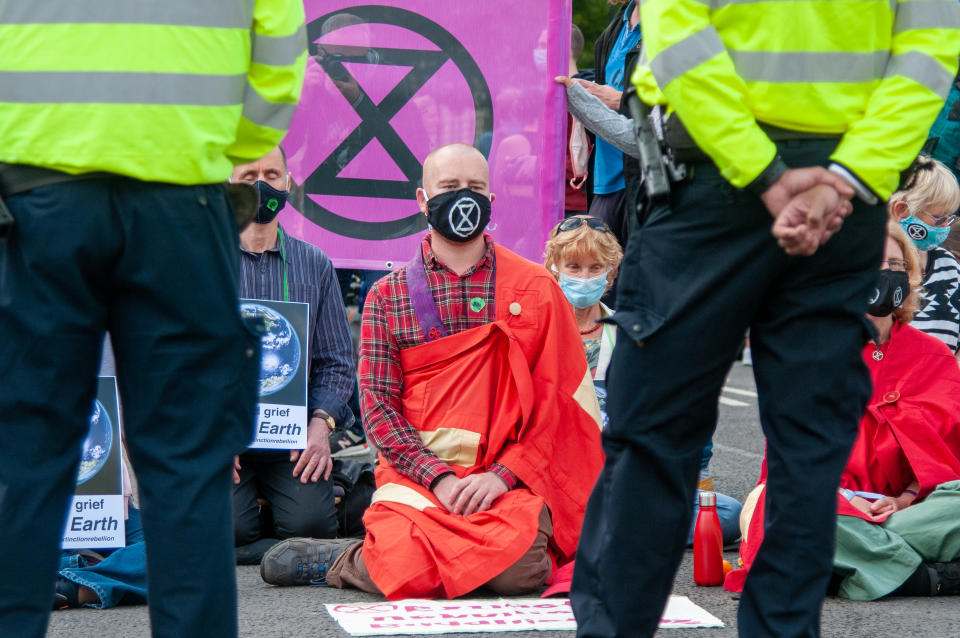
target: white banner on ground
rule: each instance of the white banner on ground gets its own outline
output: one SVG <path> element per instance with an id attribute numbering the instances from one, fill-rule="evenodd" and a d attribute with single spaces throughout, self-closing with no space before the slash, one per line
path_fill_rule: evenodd
<path id="1" fill-rule="evenodd" d="M 687 596 L 671 596 L 669 599 L 660 622 L 660 628 L 682 628 L 686 627 L 693 628 L 719 628 L 724 626 L 722 621 L 694 603 Z"/>
<path id="2" fill-rule="evenodd" d="M 345 631 L 353 636 L 409 635 L 522 631 L 559 631 L 576 629 L 576 622 L 568 599 L 554 598 L 526 598 L 502 599 L 419 600 L 415 599 L 378 603 L 326 604 L 326 609 Z M 660 624 L 660 628 L 695 627 L 724 627 L 721 621 L 685 597 L 671 595 Z"/>

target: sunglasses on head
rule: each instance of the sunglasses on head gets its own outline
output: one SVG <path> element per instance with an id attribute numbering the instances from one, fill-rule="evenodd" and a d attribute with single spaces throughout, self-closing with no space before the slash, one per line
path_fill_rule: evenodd
<path id="1" fill-rule="evenodd" d="M 588 227 L 597 231 L 609 233 L 612 232 L 605 222 L 599 218 L 591 217 L 572 217 L 563 221 L 558 228 L 558 233 L 573 230 L 586 223 Z"/>

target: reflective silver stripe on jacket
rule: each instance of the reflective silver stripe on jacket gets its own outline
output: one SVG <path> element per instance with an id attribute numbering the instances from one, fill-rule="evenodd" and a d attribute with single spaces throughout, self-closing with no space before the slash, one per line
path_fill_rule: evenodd
<path id="1" fill-rule="evenodd" d="M 306 25 L 301 25 L 299 29 L 292 35 L 280 37 L 274 37 L 253 33 L 251 35 L 252 61 L 259 64 L 274 66 L 288 66 L 294 64 L 299 56 L 306 50 Z"/>
<path id="2" fill-rule="evenodd" d="M 937 60 L 930 56 L 916 51 L 911 51 L 906 53 L 893 56 L 886 74 L 887 77 L 897 75 L 911 79 L 931 90 L 942 98 L 946 98 L 951 88 L 954 77 Z"/>
<path id="3" fill-rule="evenodd" d="M 787 1 L 795 2 L 797 0 L 695 0 L 697 3 L 710 5 L 712 10 L 718 10 L 731 5 L 752 4 Z M 887 5 L 891 11 L 895 11 L 898 4 L 898 0 L 873 0 Z"/>
<path id="4" fill-rule="evenodd" d="M 730 55 L 733 60 L 738 75 L 746 81 L 780 83 L 801 82 L 813 83 L 818 82 L 866 82 L 883 77 L 890 54 L 887 50 L 864 53 L 836 52 L 787 52 L 745 51 L 729 50 Z"/>
<path id="5" fill-rule="evenodd" d="M 0 0 L 0 24 L 135 24 L 235 28 L 252 28 L 254 0 Z"/>
<path id="6" fill-rule="evenodd" d="M 0 102 L 23 103 L 87 103 L 216 106 L 239 105 L 243 100 L 247 78 L 246 74 L 225 75 L 116 72 L 0 71 Z"/>
<path id="7" fill-rule="evenodd" d="M 651 61 L 650 68 L 661 90 L 675 79 L 691 69 L 724 51 L 724 46 L 715 28 L 710 25 L 673 44 L 662 51 Z"/>
<path id="8" fill-rule="evenodd" d="M 901 3 L 897 7 L 893 33 L 900 33 L 906 31 L 920 29 L 937 29 L 944 28 L 951 29 L 960 28 L 960 4 L 955 0 L 913 0 L 909 2 Z"/>
<path id="9" fill-rule="evenodd" d="M 244 104 L 242 112 L 242 116 L 253 123 L 258 125 L 282 130 L 286 130 L 292 118 L 296 105 L 287 103 L 272 103 L 265 100 L 252 86 L 247 85 L 244 96 Z"/>

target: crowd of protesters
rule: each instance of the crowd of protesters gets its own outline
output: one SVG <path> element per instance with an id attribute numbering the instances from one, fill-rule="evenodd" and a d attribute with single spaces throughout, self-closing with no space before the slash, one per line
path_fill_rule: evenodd
<path id="1" fill-rule="evenodd" d="M 393 598 L 459 597 L 483 587 L 505 596 L 540 592 L 556 569 L 574 561 L 595 482 L 606 478 L 613 444 L 602 434 L 608 426 L 608 369 L 619 341 L 644 345 L 616 324 L 636 315 L 632 307 L 618 316 L 617 289 L 631 236 L 639 231 L 638 207 L 644 185 L 636 123 L 624 98 L 637 64 L 646 64 L 640 1 L 622 4 L 596 42 L 594 70 L 577 68 L 585 37 L 574 26 L 568 74 L 553 80 L 565 88 L 568 108 L 564 175 L 565 200 L 537 265 L 496 243 L 486 227 L 499 214 L 486 156 L 466 143 L 433 148 L 423 163 L 417 206 L 430 225 L 414 260 L 355 291 L 348 272 L 337 272 L 324 249 L 288 235 L 276 217 L 290 196 L 291 178 L 282 146 L 260 144 L 260 156 L 237 162 L 229 182 L 254 187 L 259 198 L 248 227 L 217 249 L 238 259 L 239 297 L 308 304 L 309 361 L 307 442 L 304 450 L 249 450 L 233 456 L 233 552 L 237 564 L 257 564 L 267 584 L 355 588 Z M 874 386 L 837 493 L 837 545 L 830 591 L 842 597 L 869 601 L 891 595 L 960 595 L 960 533 L 956 515 L 960 485 L 960 261 L 948 240 L 960 206 L 958 179 L 960 135 L 957 82 L 925 145 L 886 202 L 886 239 L 874 293 L 868 302 L 863 358 Z M 127 546 L 114 552 L 64 551 L 52 590 L 54 609 L 147 603 L 150 532 L 141 530 L 139 498 L 128 496 Z M 744 504 L 720 492 L 716 500 L 726 546 L 740 541 L 741 564 L 727 577 L 726 588 L 741 592 L 765 535 L 765 521 L 785 505 L 766 498 L 767 460 L 741 470 L 761 477 Z M 697 491 L 712 491 L 712 439 L 686 455 L 699 458 Z M 128 356 L 130 335 L 119 335 L 121 391 L 135 366 Z M 697 498 L 689 506 L 676 545 L 692 545 Z M 826 242 L 853 208 L 835 202 Z M 125 389 L 123 410 L 137 414 L 138 394 Z M 114 373 L 110 340 L 104 346 L 102 375 Z M 841 194 L 857 190 L 833 177 L 818 177 Z M 142 468 L 124 460 L 125 486 Z M 142 448 L 136 460 L 155 473 Z"/>

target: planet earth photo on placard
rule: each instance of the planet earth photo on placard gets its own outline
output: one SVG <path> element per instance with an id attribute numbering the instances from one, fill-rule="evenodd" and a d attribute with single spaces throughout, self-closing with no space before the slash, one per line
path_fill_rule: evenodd
<path id="1" fill-rule="evenodd" d="M 79 467 L 76 481 L 77 485 L 83 484 L 94 476 L 102 469 L 110 455 L 112 447 L 113 426 L 110 418 L 104 406 L 99 400 L 95 400 L 92 413 L 90 417 L 88 434 L 83 442 Z"/>
<path id="2" fill-rule="evenodd" d="M 240 305 L 243 317 L 263 321 L 264 331 L 261 342 L 262 348 L 260 382 L 260 397 L 267 396 L 282 390 L 294 379 L 300 364 L 301 348 L 299 339 L 290 321 L 276 310 L 263 305 L 251 303 L 244 303 Z"/>

